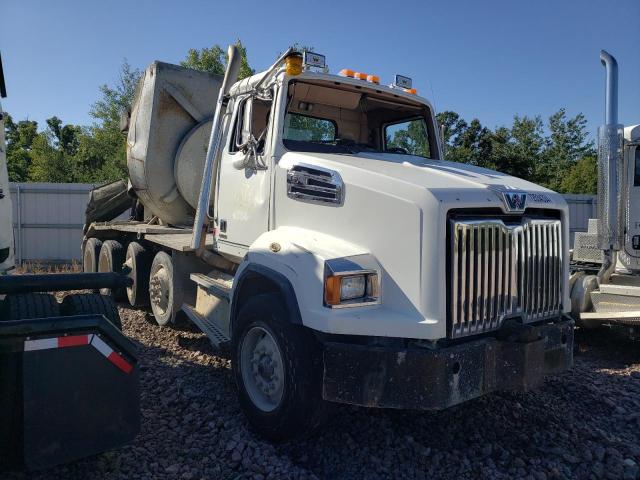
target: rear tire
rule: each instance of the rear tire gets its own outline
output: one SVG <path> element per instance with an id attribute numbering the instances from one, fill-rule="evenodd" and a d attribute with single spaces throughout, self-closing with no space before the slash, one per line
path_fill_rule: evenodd
<path id="1" fill-rule="evenodd" d="M 240 405 L 253 428 L 264 437 L 277 441 L 299 437 L 312 433 L 324 423 L 328 412 L 328 403 L 322 399 L 322 356 L 321 347 L 310 331 L 303 327 L 289 323 L 287 313 L 278 297 L 272 294 L 262 294 L 251 297 L 241 308 L 233 328 L 232 343 L 232 365 L 239 392 Z"/>
<path id="2" fill-rule="evenodd" d="M 102 245 L 102 241 L 93 237 L 88 239 L 85 243 L 83 254 L 83 271 L 86 272 L 93 273 L 98 271 L 98 263 L 100 252 Z"/>
<path id="3" fill-rule="evenodd" d="M 122 331 L 122 324 L 116 304 L 111 297 L 98 294 L 68 294 L 63 300 L 61 304 L 60 310 L 63 315 L 69 316 L 91 314 L 101 314 L 115 326 Z"/>
<path id="4" fill-rule="evenodd" d="M 31 293 L 27 294 L 15 294 L 7 295 L 2 306 L 3 314 L 0 318 L 8 320 L 18 320 L 31 319 L 60 316 L 60 307 L 54 296 L 50 294 L 40 293 Z"/>
<path id="5" fill-rule="evenodd" d="M 165 252 L 159 251 L 155 256 L 151 267 L 149 281 L 149 293 L 151 309 L 157 323 L 161 326 L 165 326 L 171 321 L 173 316 L 174 300 L 173 267 L 172 257 Z"/>
<path id="6" fill-rule="evenodd" d="M 122 269 L 125 257 L 125 252 L 121 243 L 115 240 L 106 240 L 102 245 L 99 256 L 98 267 L 98 272 L 109 272 L 122 273 Z M 104 295 L 111 295 L 115 301 L 123 301 L 126 297 L 125 288 L 111 289 L 107 288 L 100 289 L 100 293 Z"/>
<path id="7" fill-rule="evenodd" d="M 151 261 L 151 255 L 139 242 L 130 242 L 127 248 L 125 260 L 125 268 L 128 269 L 128 276 L 132 279 L 133 284 L 125 289 L 130 305 L 134 307 L 139 307 L 149 305 L 149 281 Z"/>

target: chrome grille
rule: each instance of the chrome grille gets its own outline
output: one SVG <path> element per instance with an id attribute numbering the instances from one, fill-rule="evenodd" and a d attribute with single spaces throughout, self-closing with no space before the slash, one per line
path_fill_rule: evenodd
<path id="1" fill-rule="evenodd" d="M 502 220 L 450 220 L 451 235 L 450 262 L 449 314 L 450 336 L 456 338 L 498 329 L 505 317 L 521 317 L 525 323 L 557 315 L 561 311 L 563 270 L 561 221 L 552 219 L 525 219 L 518 225 L 505 224 Z"/>

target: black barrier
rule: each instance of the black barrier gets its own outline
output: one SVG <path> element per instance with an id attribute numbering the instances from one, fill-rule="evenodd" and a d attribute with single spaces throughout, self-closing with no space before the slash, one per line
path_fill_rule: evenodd
<path id="1" fill-rule="evenodd" d="M 140 429 L 139 372 L 134 344 L 101 315 L 82 315 L 82 316 L 0 322 L 0 466 L 4 469 L 24 466 L 29 469 L 40 469 L 82 458 L 131 442 Z"/>

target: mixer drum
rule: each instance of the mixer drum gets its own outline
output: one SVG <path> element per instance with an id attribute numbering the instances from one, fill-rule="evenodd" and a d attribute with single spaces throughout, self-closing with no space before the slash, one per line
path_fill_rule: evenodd
<path id="1" fill-rule="evenodd" d="M 139 84 L 132 111 L 127 141 L 127 161 L 132 187 L 145 207 L 146 212 L 155 215 L 166 224 L 178 226 L 193 226 L 194 206 L 198 196 L 207 143 L 216 101 L 223 77 L 156 61 L 147 68 Z M 179 156 L 183 159 L 178 169 L 176 163 Z"/>

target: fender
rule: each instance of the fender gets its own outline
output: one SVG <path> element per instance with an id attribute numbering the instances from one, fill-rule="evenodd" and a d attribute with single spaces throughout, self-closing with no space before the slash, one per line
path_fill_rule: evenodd
<path id="1" fill-rule="evenodd" d="M 285 304 L 285 308 L 289 314 L 288 320 L 294 324 L 302 325 L 300 311 L 295 292 L 291 283 L 282 273 L 261 264 L 248 262 L 234 283 L 234 287 L 231 299 L 231 313 L 232 324 L 238 312 L 238 295 L 242 290 L 244 283 L 254 275 L 268 279 L 275 285 Z"/>
<path id="2" fill-rule="evenodd" d="M 321 308 L 323 303 L 324 264 L 326 260 L 365 253 L 364 249 L 332 236 L 309 230 L 293 227 L 282 227 L 263 234 L 253 243 L 238 269 L 230 297 L 231 301 L 230 312 L 231 328 L 233 332 L 233 322 L 241 306 L 239 301 L 240 293 L 246 285 L 247 280 L 255 276 L 266 278 L 273 284 L 283 299 L 292 323 L 309 326 L 305 319 L 305 311 Z"/>

